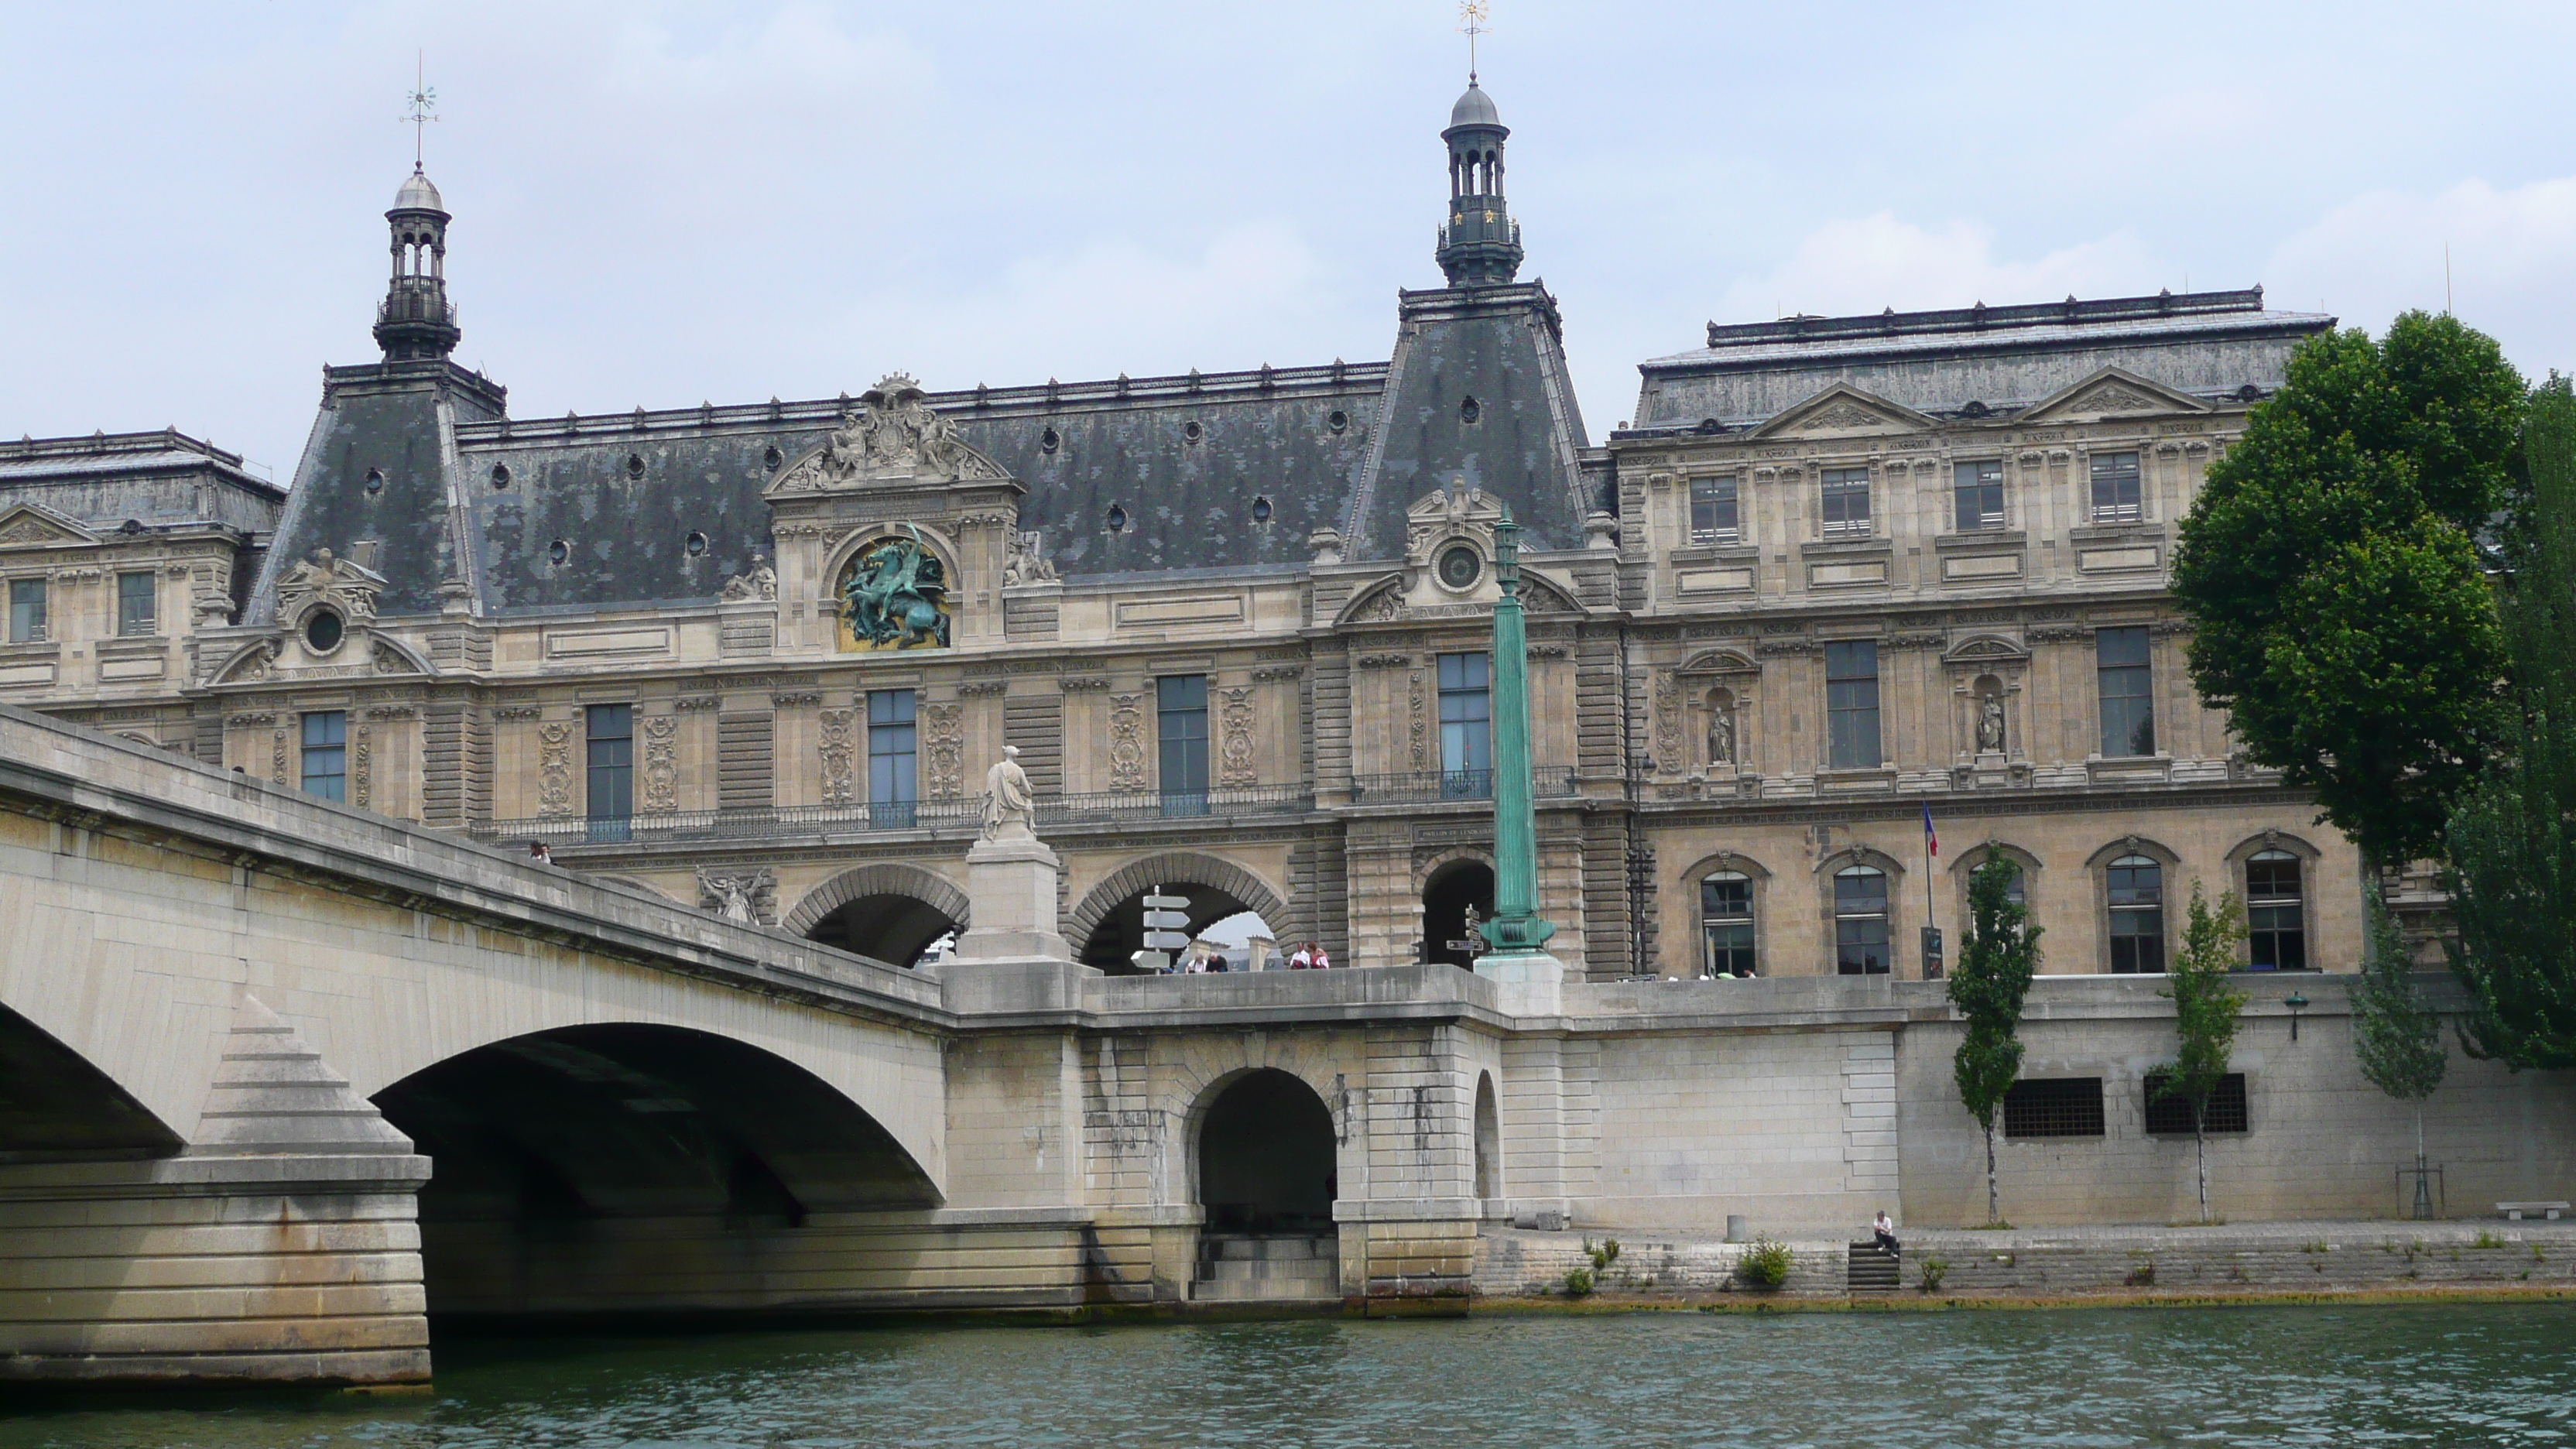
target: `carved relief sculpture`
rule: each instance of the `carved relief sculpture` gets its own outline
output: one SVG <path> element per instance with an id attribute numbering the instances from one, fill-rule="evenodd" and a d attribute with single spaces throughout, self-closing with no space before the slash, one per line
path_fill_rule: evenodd
<path id="1" fill-rule="evenodd" d="M 351 785 L 352 793 L 350 803 L 359 808 L 370 808 L 372 769 L 371 727 L 362 723 L 356 730 L 350 753 L 354 756 Z"/>
<path id="2" fill-rule="evenodd" d="M 1222 690 L 1223 705 L 1221 715 L 1224 733 L 1220 757 L 1221 768 L 1220 783 L 1227 788 L 1248 788 L 1258 783 L 1255 759 L 1255 712 L 1249 687 Z"/>
<path id="3" fill-rule="evenodd" d="M 822 490 L 888 476 L 946 479 L 1001 479 L 1004 472 L 961 440 L 948 420 L 926 405 L 924 390 L 908 375 L 893 372 L 861 397 L 858 411 L 834 433 L 821 451 L 792 468 L 777 484 L 778 491 Z"/>
<path id="4" fill-rule="evenodd" d="M 773 917 L 775 898 L 775 872 L 769 868 L 719 873 L 700 866 L 698 873 L 701 909 L 715 912 L 730 921 L 745 924 L 761 924 Z"/>
<path id="5" fill-rule="evenodd" d="M 387 583 L 383 576 L 348 559 L 336 557 L 330 549 L 320 549 L 288 570 L 275 587 L 280 620 L 292 623 L 313 603 L 324 602 L 337 608 L 353 623 L 365 623 L 375 618 L 375 597 Z"/>
<path id="6" fill-rule="evenodd" d="M 539 815 L 544 816 L 570 815 L 573 809 L 573 778 L 570 747 L 573 730 L 571 722 L 540 723 L 541 757 L 540 762 Z"/>
<path id="7" fill-rule="evenodd" d="M 962 706 L 954 703 L 932 704 L 922 710 L 929 775 L 926 793 L 932 798 L 958 798 L 962 793 L 962 761 L 963 747 Z"/>
<path id="8" fill-rule="evenodd" d="M 1409 751 L 1412 768 L 1417 771 L 1430 768 L 1428 750 L 1428 726 L 1424 672 L 1417 669 L 1410 672 L 1409 715 Z"/>
<path id="9" fill-rule="evenodd" d="M 1657 670 L 1652 690 L 1655 730 L 1656 765 L 1663 772 L 1679 771 L 1683 761 L 1680 693 L 1677 678 L 1671 670 Z"/>
<path id="10" fill-rule="evenodd" d="M 1006 587 L 1032 583 L 1055 582 L 1058 576 L 1054 565 L 1040 554 L 1041 533 L 1037 531 L 1012 531 L 1007 538 L 1007 552 L 1002 573 L 1002 584 Z"/>
<path id="11" fill-rule="evenodd" d="M 648 814 L 674 813 L 677 809 L 678 767 L 676 757 L 676 717 L 666 715 L 649 717 L 642 721 L 645 755 L 643 809 Z"/>
<path id="12" fill-rule="evenodd" d="M 856 745 L 856 712 L 852 709 L 827 709 L 820 712 L 821 801 L 829 806 L 855 803 L 854 764 Z"/>
<path id="13" fill-rule="evenodd" d="M 1124 695 L 1111 697 L 1111 738 L 1110 755 L 1112 788 L 1119 790 L 1142 790 L 1146 788 L 1146 754 L 1142 739 L 1141 695 Z"/>

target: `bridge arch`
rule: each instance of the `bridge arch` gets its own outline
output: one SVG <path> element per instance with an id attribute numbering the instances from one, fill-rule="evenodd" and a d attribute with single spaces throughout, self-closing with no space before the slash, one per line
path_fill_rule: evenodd
<path id="1" fill-rule="evenodd" d="M 714 1032 L 644 1022 L 566 1026 L 488 1043 L 424 1067 L 376 1092 L 375 1106 L 436 1165 L 418 1203 L 430 1312 L 442 1315 L 519 1315 L 573 1302 L 597 1312 L 655 1278 L 658 1256 L 682 1250 L 705 1271 L 762 1249 L 761 1231 L 802 1226 L 812 1214 L 917 1210 L 937 1206 L 943 1197 L 922 1164 L 866 1109 L 823 1079 L 782 1056 Z M 704 1263 L 710 1242 L 736 1244 Z"/>
<path id="2" fill-rule="evenodd" d="M 181 1150 L 182 1138 L 115 1078 L 22 1014 L 0 1005 L 0 1161 L 113 1160 L 169 1156 Z"/>
<path id="3" fill-rule="evenodd" d="M 1251 910 L 1277 931 L 1288 924 L 1289 912 L 1284 896 L 1248 868 L 1224 858 L 1196 852 L 1166 852 L 1131 862 L 1108 875 L 1093 887 L 1069 915 L 1064 933 L 1087 965 L 1121 968 L 1142 944 L 1141 898 L 1161 886 L 1178 886 L 1191 900 L 1187 933 L 1194 934 L 1231 915 Z"/>
<path id="4" fill-rule="evenodd" d="M 784 930 L 899 966 L 910 966 L 938 937 L 971 925 L 971 902 L 965 891 L 936 872 L 903 862 L 879 861 L 840 873 L 808 892 L 782 920 Z"/>

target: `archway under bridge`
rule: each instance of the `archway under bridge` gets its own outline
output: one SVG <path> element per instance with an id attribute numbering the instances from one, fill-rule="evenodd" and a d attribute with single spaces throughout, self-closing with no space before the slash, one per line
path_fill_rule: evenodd
<path id="1" fill-rule="evenodd" d="M 1112 974 L 1132 974 L 1134 954 L 1144 948 L 1144 897 L 1156 895 L 1185 899 L 1183 934 L 1195 937 L 1230 917 L 1250 911 L 1272 931 L 1289 928 L 1289 914 L 1282 896 L 1252 872 L 1232 862 L 1196 853 L 1172 853 L 1134 862 L 1108 876 L 1086 894 L 1067 919 L 1065 934 L 1082 962 Z M 1282 952 L 1292 948 L 1283 940 Z"/>
<path id="2" fill-rule="evenodd" d="M 1311 1084 L 1291 1073 L 1270 1067 L 1238 1073 L 1209 1088 L 1197 1117 L 1194 1163 L 1203 1218 L 1191 1295 L 1201 1301 L 1300 1299 L 1319 1300 L 1339 1297 L 1339 1244 L 1332 1208 L 1338 1192 L 1336 1131 L 1330 1109 Z"/>
<path id="3" fill-rule="evenodd" d="M 874 862 L 845 872 L 815 888 L 789 912 L 781 925 L 809 939 L 898 966 L 916 966 L 934 945 L 970 924 L 971 906 L 963 890 L 945 878 L 923 868 L 899 862 Z"/>

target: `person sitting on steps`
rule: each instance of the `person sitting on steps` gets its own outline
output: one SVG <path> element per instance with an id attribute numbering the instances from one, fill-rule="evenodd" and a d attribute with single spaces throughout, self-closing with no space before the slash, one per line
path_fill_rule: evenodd
<path id="1" fill-rule="evenodd" d="M 1899 1259 L 1899 1244 L 1894 1234 L 1892 1220 L 1882 1208 L 1876 1215 L 1872 1227 L 1876 1247 L 1892 1260 Z"/>

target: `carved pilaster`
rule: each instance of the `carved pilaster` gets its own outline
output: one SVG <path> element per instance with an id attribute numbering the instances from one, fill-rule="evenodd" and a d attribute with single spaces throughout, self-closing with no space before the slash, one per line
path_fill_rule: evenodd
<path id="1" fill-rule="evenodd" d="M 1111 734 L 1110 755 L 1112 788 L 1118 790 L 1141 790 L 1146 788 L 1146 754 L 1142 739 L 1143 714 L 1140 695 L 1112 695 L 1110 716 Z"/>
<path id="2" fill-rule="evenodd" d="M 1249 687 L 1223 689 L 1221 717 L 1224 734 L 1220 752 L 1220 783 L 1227 788 L 1251 787 L 1257 783 L 1258 774 L 1255 758 L 1255 712 L 1252 701 L 1254 691 Z"/>
<path id="3" fill-rule="evenodd" d="M 643 809 L 648 814 L 674 813 L 678 808 L 678 783 L 679 771 L 676 754 L 676 717 L 665 715 L 646 718 L 642 723 L 645 747 Z"/>
<path id="4" fill-rule="evenodd" d="M 855 791 L 853 774 L 856 742 L 855 710 L 850 709 L 825 709 L 819 715 L 819 747 L 821 766 L 821 799 L 826 805 L 846 805 L 854 802 Z"/>
<path id="5" fill-rule="evenodd" d="M 922 710 L 928 768 L 926 794 L 933 799 L 960 798 L 963 788 L 963 707 L 954 703 L 931 704 Z"/>
<path id="6" fill-rule="evenodd" d="M 570 722 L 540 723 L 541 756 L 540 762 L 539 815 L 544 816 L 562 816 L 573 812 L 573 779 L 570 747 L 573 727 Z"/>

